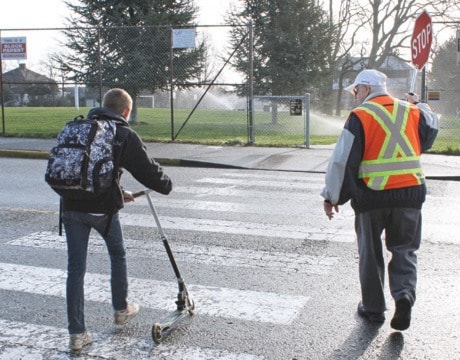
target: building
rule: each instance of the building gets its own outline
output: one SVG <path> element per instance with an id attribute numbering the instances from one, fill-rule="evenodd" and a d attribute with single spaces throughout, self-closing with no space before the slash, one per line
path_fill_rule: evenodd
<path id="1" fill-rule="evenodd" d="M 58 84 L 54 80 L 26 68 L 26 64 L 19 64 L 18 68 L 9 71 L 2 74 L 3 92 L 2 97 L 4 100 L 6 106 L 49 106 L 53 104 L 56 96 L 59 92 Z"/>

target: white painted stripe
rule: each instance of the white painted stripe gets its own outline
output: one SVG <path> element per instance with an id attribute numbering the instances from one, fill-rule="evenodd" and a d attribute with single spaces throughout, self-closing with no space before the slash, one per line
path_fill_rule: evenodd
<path id="1" fill-rule="evenodd" d="M 319 184 L 324 185 L 325 178 L 325 174 L 305 174 L 299 175 L 294 173 L 280 172 L 243 172 L 237 171 L 239 172 L 221 174 L 220 177 L 229 178 L 246 178 L 253 179 L 255 178 L 260 180 L 262 179 L 269 180 L 275 182 L 279 181 L 284 182 L 290 182 L 294 181 L 299 182 L 306 182 L 310 183 L 315 182 Z"/>
<path id="2" fill-rule="evenodd" d="M 263 360 L 263 357 L 245 353 L 235 353 L 224 350 L 194 347 L 174 346 L 167 344 L 155 345 L 151 340 L 135 338 L 121 335 L 117 333 L 91 333 L 94 342 L 83 349 L 80 357 L 87 359 L 154 359 L 175 360 L 179 359 L 198 360 Z M 23 359 L 73 359 L 77 356 L 68 351 L 68 331 L 62 328 L 4 320 L 0 319 L 0 341 L 1 347 L 0 360 Z"/>
<path id="3" fill-rule="evenodd" d="M 303 296 L 292 296 L 273 293 L 195 285 L 189 285 L 188 290 L 196 304 L 199 313 L 211 316 L 286 325 L 290 325 L 310 298 Z M 19 291 L 42 295 L 65 297 L 66 272 L 58 269 L 20 265 L 14 264 L 0 263 L 0 288 L 4 290 Z M 177 283 L 137 278 L 129 278 L 130 288 L 130 297 L 144 307 L 171 311 L 175 309 L 174 300 L 177 296 Z M 107 303 L 111 303 L 110 285 L 110 276 L 92 273 L 86 273 L 85 280 L 85 300 Z"/>
<path id="4" fill-rule="evenodd" d="M 286 191 L 290 188 L 284 189 L 281 191 L 258 191 L 253 189 L 249 190 L 243 190 L 239 189 L 234 186 L 214 187 L 205 186 L 207 187 L 193 186 L 180 186 L 174 187 L 174 193 L 183 193 L 190 194 L 201 197 L 210 196 L 217 197 L 215 196 L 234 197 L 241 197 L 247 199 L 257 198 L 274 200 L 275 199 L 281 199 L 288 202 L 292 199 L 296 201 L 302 201 L 306 203 L 311 202 L 313 198 L 317 199 L 320 198 L 319 194 L 322 188 L 323 187 L 319 185 L 313 189 L 314 193 L 309 194 L 305 193 L 301 193 L 297 190 L 293 190 L 292 192 Z"/>
<path id="5" fill-rule="evenodd" d="M 275 224 L 252 223 L 248 222 L 206 219 L 171 217 L 161 216 L 160 220 L 163 228 L 194 231 L 244 235 L 249 236 L 260 236 L 276 238 L 305 239 L 317 241 L 353 242 L 355 237 L 353 232 L 340 233 L 334 228 L 327 230 L 319 228 L 283 225 Z M 121 213 L 120 218 L 123 225 L 150 227 L 157 227 L 151 215 Z"/>
<path id="6" fill-rule="evenodd" d="M 201 178 L 195 182 L 202 183 L 218 184 L 227 185 L 234 185 L 240 187 L 265 187 L 280 188 L 292 190 L 302 190 L 321 189 L 321 184 L 308 182 L 307 183 L 306 178 L 304 183 L 300 183 L 293 181 L 285 181 L 283 182 L 279 181 L 273 182 L 275 181 L 254 180 L 242 179 L 220 178 Z"/>
<path id="7" fill-rule="evenodd" d="M 183 199 L 175 199 L 170 197 L 166 199 L 162 197 L 155 196 L 152 200 L 153 200 L 156 207 L 161 207 L 173 209 L 191 210 L 206 211 L 210 211 L 219 213 L 223 212 L 227 213 L 229 212 L 249 214 L 267 214 L 276 215 L 288 213 L 291 215 L 301 216 L 306 214 L 305 204 L 299 201 L 294 205 L 293 201 L 280 202 L 279 200 L 270 201 L 270 199 L 268 199 L 262 203 L 248 202 L 250 203 L 236 202 L 212 201 L 206 201 Z M 125 211 L 129 211 L 131 207 L 148 206 L 147 200 L 143 197 L 139 197 L 133 202 L 126 204 Z"/>
<path id="8" fill-rule="evenodd" d="M 333 267 L 338 261 L 337 257 L 316 256 L 294 253 L 272 252 L 244 249 L 235 249 L 217 246 L 199 246 L 190 244 L 173 242 L 172 248 L 176 260 L 181 263 L 187 262 L 195 264 L 201 264 L 213 266 L 226 266 L 268 270 L 277 272 L 294 273 L 325 274 L 330 272 Z M 8 242 L 9 245 L 66 250 L 65 237 L 51 232 L 37 232 Z M 166 260 L 167 256 L 162 242 L 158 239 L 144 240 L 124 239 L 130 256 L 141 257 L 147 257 L 153 259 Z M 106 247 L 102 238 L 97 235 L 93 235 L 90 242 L 90 252 L 106 253 Z"/>

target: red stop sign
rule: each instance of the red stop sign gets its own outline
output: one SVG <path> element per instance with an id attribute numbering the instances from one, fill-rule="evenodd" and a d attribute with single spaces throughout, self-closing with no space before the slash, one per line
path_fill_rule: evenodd
<path id="1" fill-rule="evenodd" d="M 427 61 L 430 52 L 432 40 L 432 27 L 431 18 L 425 10 L 417 17 L 413 33 L 411 40 L 411 46 L 412 62 L 418 70 L 422 69 Z"/>

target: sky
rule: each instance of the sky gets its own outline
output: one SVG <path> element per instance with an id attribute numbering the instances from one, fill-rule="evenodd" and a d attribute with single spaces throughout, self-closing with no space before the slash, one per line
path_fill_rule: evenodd
<path id="1" fill-rule="evenodd" d="M 6 37 L 25 36 L 27 40 L 27 60 L 13 60 L 5 61 L 4 70 L 9 70 L 18 66 L 18 62 L 26 62 L 28 67 L 35 68 L 45 61 L 48 54 L 56 52 L 59 36 L 59 31 L 19 31 L 9 32 L 4 29 L 42 29 L 61 28 L 67 25 L 65 19 L 71 12 L 62 0 L 1 0 L 0 15 L 0 22 L 1 36 Z M 197 23 L 201 25 L 217 25 L 224 24 L 224 16 L 231 4 L 238 0 L 225 0 L 217 2 L 216 0 L 194 0 L 199 10 Z M 214 39 L 216 43 L 222 45 L 223 41 Z M 219 37 L 217 28 L 215 36 Z M 219 6 L 215 6 L 218 2 Z"/>
<path id="2" fill-rule="evenodd" d="M 65 24 L 64 17 L 68 14 L 68 10 L 63 0 L 1 0 L 0 23 L 0 29 L 37 28 L 42 28 L 63 27 Z M 200 8 L 199 18 L 200 18 L 199 24 L 208 25 L 223 24 L 222 18 L 226 11 L 230 3 L 236 2 L 233 0 L 226 0 L 222 1 L 212 0 L 195 0 L 195 4 Z"/>

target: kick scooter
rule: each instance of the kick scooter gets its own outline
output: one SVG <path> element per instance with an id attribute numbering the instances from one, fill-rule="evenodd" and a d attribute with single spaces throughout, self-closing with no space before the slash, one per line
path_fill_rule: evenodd
<path id="1" fill-rule="evenodd" d="M 162 241 L 167 253 L 169 259 L 171 263 L 178 282 L 178 291 L 176 303 L 176 310 L 171 313 L 158 323 L 154 323 L 151 330 L 152 339 L 156 344 L 160 344 L 164 337 L 168 336 L 173 331 L 176 329 L 178 324 L 181 320 L 189 315 L 195 315 L 195 304 L 189 295 L 184 281 L 181 275 L 177 265 L 165 234 L 162 228 L 157 214 L 149 194 L 153 190 L 147 189 L 132 194 L 135 197 L 145 195 L 154 218 Z"/>

